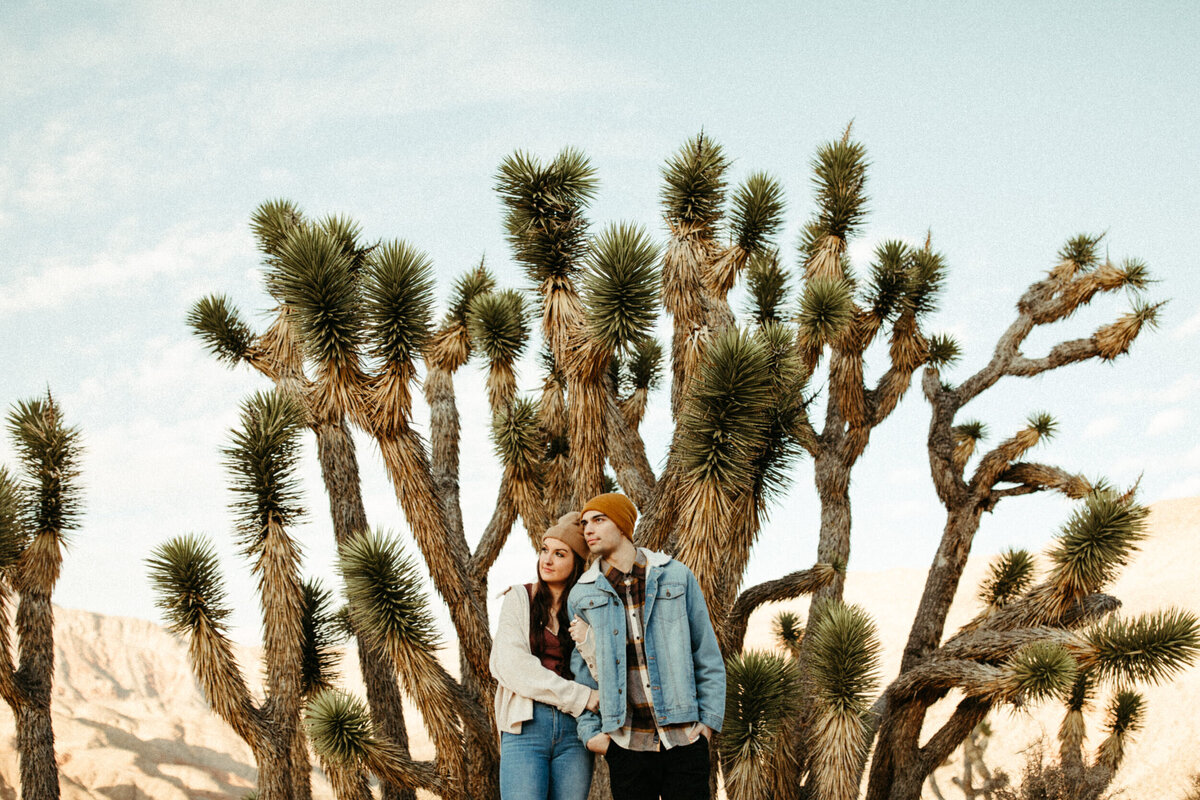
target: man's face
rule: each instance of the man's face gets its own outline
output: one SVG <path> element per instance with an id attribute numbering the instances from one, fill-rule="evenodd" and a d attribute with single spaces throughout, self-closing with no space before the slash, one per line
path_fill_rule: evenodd
<path id="1" fill-rule="evenodd" d="M 594 510 L 588 510 L 583 514 L 584 538 L 591 552 L 604 558 L 615 552 L 624 537 L 617 525 L 609 518 L 601 512 Z"/>

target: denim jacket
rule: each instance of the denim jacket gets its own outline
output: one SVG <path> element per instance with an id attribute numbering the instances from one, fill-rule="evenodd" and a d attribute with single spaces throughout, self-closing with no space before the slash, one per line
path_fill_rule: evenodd
<path id="1" fill-rule="evenodd" d="M 690 569 L 665 554 L 644 550 L 647 557 L 644 645 L 655 717 L 661 725 L 700 722 L 717 731 L 721 730 L 725 705 L 726 679 L 724 665 L 702 592 Z M 569 617 L 580 616 L 590 627 L 595 643 L 595 664 L 587 665 L 578 647 L 572 653 L 572 669 L 576 680 L 591 687 L 598 686 L 588 666 L 593 666 L 599 679 L 600 713 L 585 711 L 578 718 L 578 737 L 585 743 L 599 732 L 611 733 L 623 725 L 627 713 L 626 665 L 617 663 L 626 655 L 627 625 L 623 600 L 599 569 L 599 559 L 579 579 L 568 598 Z"/>

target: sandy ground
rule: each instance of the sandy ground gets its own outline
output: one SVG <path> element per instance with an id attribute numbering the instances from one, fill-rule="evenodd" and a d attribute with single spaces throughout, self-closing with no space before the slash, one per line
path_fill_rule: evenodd
<path id="1" fill-rule="evenodd" d="M 253 787 L 254 767 L 248 748 L 207 708 L 189 671 L 184 646 L 156 624 L 58 608 L 56 620 L 57 661 L 53 712 L 64 800 L 240 798 Z M 1148 703 L 1145 728 L 1133 743 L 1118 781 L 1130 798 L 1181 798 L 1189 774 L 1200 769 L 1200 722 L 1194 710 L 1200 697 L 1200 670 L 1193 668 L 1171 685 L 1143 689 Z M 1124 601 L 1123 613 L 1139 613 L 1169 604 L 1200 610 L 1200 579 L 1196 566 L 1200 535 L 1200 497 L 1159 503 L 1152 508 L 1152 536 L 1138 559 L 1117 582 L 1114 593 Z M 846 601 L 863 605 L 877 621 L 884 649 L 883 676 L 893 675 L 924 582 L 922 570 L 898 569 L 874 573 L 850 573 L 847 583 Z M 987 752 L 987 764 L 1018 774 L 1025 748 L 1042 736 L 1052 746 L 1062 714 L 1062 707 L 1047 706 L 1020 713 L 1001 711 L 992 715 L 994 733 Z M 16 800 L 17 770 L 12 717 L 8 707 L 0 703 L 0 800 Z M 950 618 L 951 631 L 978 611 L 974 593 L 987 563 L 971 562 Z M 772 648 L 770 625 L 774 614 L 784 606 L 803 614 L 808 604 L 801 602 L 763 609 L 751 619 L 747 647 Z M 415 757 L 430 758 L 433 752 L 416 711 L 410 707 L 406 713 Z M 1089 716 L 1089 747 L 1094 748 L 1102 740 L 1103 697 Z M 349 691 L 364 695 L 352 653 L 341 668 Z M 949 777 L 959 769 L 957 754 L 938 775 L 946 797 L 962 796 L 950 786 Z M 316 772 L 313 789 L 318 800 L 332 797 L 324 778 Z M 931 727 L 947 717 L 953 704 L 945 701 L 931 717 Z M 241 652 L 242 664 L 255 664 L 256 652 Z"/>

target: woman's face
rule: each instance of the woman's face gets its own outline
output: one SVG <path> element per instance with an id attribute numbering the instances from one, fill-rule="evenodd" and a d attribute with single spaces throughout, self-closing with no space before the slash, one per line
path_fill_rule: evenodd
<path id="1" fill-rule="evenodd" d="M 549 585 L 563 585 L 569 580 L 573 570 L 575 557 L 574 553 L 567 544 L 555 538 L 547 537 L 543 539 L 538 561 L 539 573 L 542 580 Z"/>

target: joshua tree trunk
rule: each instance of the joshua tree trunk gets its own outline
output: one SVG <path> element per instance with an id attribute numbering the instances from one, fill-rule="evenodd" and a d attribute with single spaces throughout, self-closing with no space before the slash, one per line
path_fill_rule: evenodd
<path id="1" fill-rule="evenodd" d="M 361 485 L 355 447 L 351 434 L 343 421 L 317 426 L 315 431 L 322 474 L 329 500 L 335 538 L 339 548 L 355 534 L 368 530 L 368 522 L 361 494 Z M 364 636 L 356 632 L 355 637 L 358 656 L 373 720 L 379 728 L 400 750 L 403 756 L 409 756 L 408 736 L 403 714 L 403 704 L 396 676 L 386 657 L 371 646 Z M 416 800 L 413 788 L 399 786 L 385 781 L 382 785 L 382 800 Z"/>
<path id="2" fill-rule="evenodd" d="M 31 800 L 58 800 L 60 791 L 51 718 L 51 695 L 54 664 L 53 613 L 50 593 L 41 587 L 31 586 L 22 590 L 16 620 L 21 658 L 21 664 L 16 676 L 25 701 L 16 709 L 17 744 L 22 796 Z M 30 551 L 52 547 L 57 553 L 57 547 L 43 535 L 38 537 L 42 541 L 31 546 Z M 52 571 L 57 575 L 57 563 Z"/>
<path id="3" fill-rule="evenodd" d="M 814 460 L 815 481 L 821 502 L 821 518 L 817 560 L 822 563 L 846 565 L 850 557 L 851 513 L 849 486 L 851 467 L 843 462 L 837 453 L 823 448 Z M 845 580 L 844 572 L 839 571 L 831 583 L 814 594 L 814 601 L 821 598 L 842 599 Z"/>

